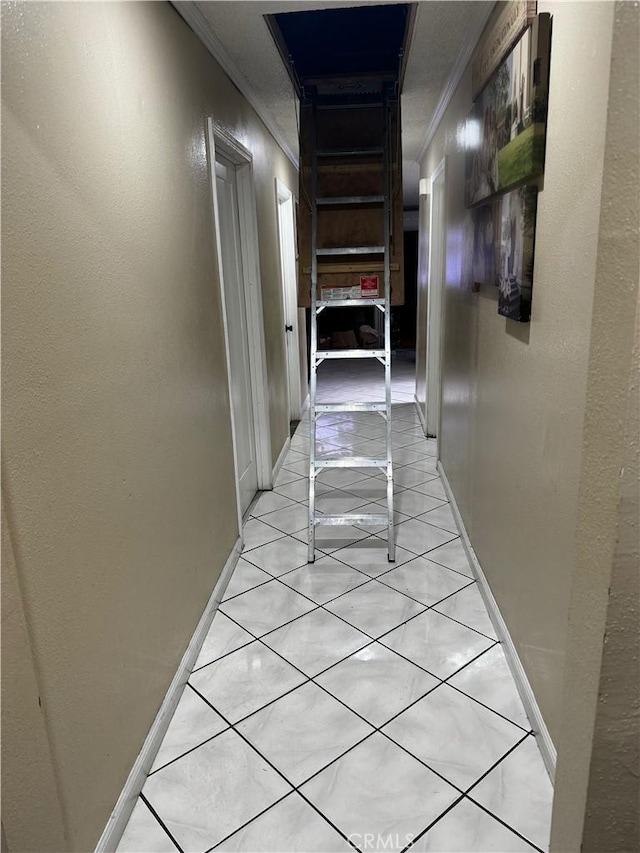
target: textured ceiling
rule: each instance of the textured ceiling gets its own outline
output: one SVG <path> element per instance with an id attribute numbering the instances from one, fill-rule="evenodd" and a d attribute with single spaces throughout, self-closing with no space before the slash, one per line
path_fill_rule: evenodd
<path id="1" fill-rule="evenodd" d="M 493 4 L 482 0 L 423 0 L 417 3 L 418 9 L 406 69 L 402 95 L 403 152 L 405 163 L 405 206 L 417 205 L 418 171 L 415 162 L 423 146 L 428 126 L 435 114 L 446 86 L 460 59 L 468 49 L 470 41 L 475 42 Z M 291 82 L 264 19 L 264 15 L 315 9 L 377 5 L 366 0 L 335 1 L 265 0 L 236 2 L 205 0 L 194 4 L 210 26 L 216 37 L 270 114 L 292 152 L 297 155 L 298 147 L 297 136 L 296 99 Z"/>

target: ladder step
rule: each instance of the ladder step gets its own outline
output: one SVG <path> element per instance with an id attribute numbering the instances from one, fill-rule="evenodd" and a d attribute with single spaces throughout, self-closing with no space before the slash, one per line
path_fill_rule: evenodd
<path id="1" fill-rule="evenodd" d="M 316 352 L 316 359 L 346 359 L 369 358 L 377 358 L 375 359 L 385 358 L 387 352 L 383 349 L 373 349 L 369 350 L 363 349 L 337 349 L 333 350 L 324 350 Z"/>
<path id="2" fill-rule="evenodd" d="M 359 246 L 355 247 L 338 247 L 317 249 L 315 253 L 319 256 L 351 255 L 360 254 L 382 254 L 386 251 L 384 246 Z"/>
<path id="3" fill-rule="evenodd" d="M 316 153 L 320 157 L 352 157 L 375 155 L 382 155 L 385 150 L 381 147 L 367 147 L 363 148 L 329 149 L 318 149 Z"/>
<path id="4" fill-rule="evenodd" d="M 330 413 L 335 412 L 357 412 L 361 411 L 368 412 L 386 412 L 386 402 L 367 403 L 347 402 L 345 403 L 321 404 L 316 404 L 315 409 L 316 414 Z"/>
<path id="5" fill-rule="evenodd" d="M 386 468 L 392 461 L 385 458 L 381 459 L 376 459 L 369 457 L 345 457 L 342 458 L 318 460 L 314 461 L 313 466 L 318 469 L 335 468 Z"/>
<path id="6" fill-rule="evenodd" d="M 361 525 L 384 526 L 388 526 L 388 519 L 386 515 L 363 514 L 350 514 L 348 515 L 330 515 L 316 516 L 314 519 L 314 525 Z"/>
<path id="7" fill-rule="evenodd" d="M 386 300 L 383 298 L 356 298 L 352 299 L 341 299 L 319 300 L 316 301 L 316 308 L 338 307 L 361 306 L 367 306 L 371 305 L 376 306 L 385 306 Z"/>
<path id="8" fill-rule="evenodd" d="M 353 205 L 377 203 L 382 203 L 386 200 L 384 195 L 371 195 L 369 196 L 342 196 L 317 198 L 316 203 L 321 206 L 326 205 Z"/>

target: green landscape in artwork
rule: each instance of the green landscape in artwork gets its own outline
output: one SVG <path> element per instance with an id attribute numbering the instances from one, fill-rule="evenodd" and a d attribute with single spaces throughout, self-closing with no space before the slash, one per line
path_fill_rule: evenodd
<path id="1" fill-rule="evenodd" d="M 544 162 L 545 134 L 545 125 L 541 123 L 535 123 L 526 128 L 510 142 L 498 151 L 498 184 L 500 190 L 505 190 L 534 176 L 542 173 Z"/>

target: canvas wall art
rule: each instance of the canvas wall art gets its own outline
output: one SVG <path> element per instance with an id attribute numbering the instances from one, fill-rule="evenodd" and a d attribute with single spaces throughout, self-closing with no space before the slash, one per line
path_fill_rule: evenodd
<path id="1" fill-rule="evenodd" d="M 466 125 L 465 195 L 467 206 L 476 205 L 542 174 L 544 166 L 548 83 L 550 16 L 538 15 L 533 26 L 528 28 L 482 90 L 473 106 Z"/>
<path id="2" fill-rule="evenodd" d="M 499 288 L 498 307 L 499 314 L 520 322 L 526 322 L 530 319 L 532 295 L 534 247 L 537 195 L 537 186 L 523 186 L 504 195 L 499 202 L 498 277 Z"/>
<path id="3" fill-rule="evenodd" d="M 480 285 L 497 285 L 496 256 L 500 224 L 500 203 L 493 202 L 474 208 L 471 212 L 473 227 L 472 289 L 478 289 Z"/>

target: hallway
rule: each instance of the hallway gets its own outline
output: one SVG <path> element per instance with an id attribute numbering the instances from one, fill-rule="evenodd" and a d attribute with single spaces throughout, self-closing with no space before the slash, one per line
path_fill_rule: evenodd
<path id="1" fill-rule="evenodd" d="M 435 441 L 425 439 L 412 403 L 397 403 L 393 410 L 397 551 L 396 565 L 388 563 L 383 531 L 370 532 L 355 528 L 319 528 L 317 542 L 321 557 L 307 565 L 308 415 L 299 423 L 273 492 L 261 492 L 244 527 L 244 549 L 118 850 L 127 853 L 139 851 L 338 851 L 357 850 L 478 851 L 548 850 L 552 788 L 503 653 L 472 574 L 436 466 Z M 334 469 L 323 475 L 318 507 L 325 512 L 373 511 L 385 501 L 385 478 L 366 471 Z M 367 413 L 323 416 L 317 441 L 328 457 L 352 448 L 374 456 L 385 428 L 382 419 Z M 322 382 L 322 398 L 338 400 L 351 389 L 334 365 Z M 411 381 L 406 361 L 399 360 L 393 396 L 406 393 Z M 369 377 L 364 391 L 375 396 L 376 378 Z"/>

